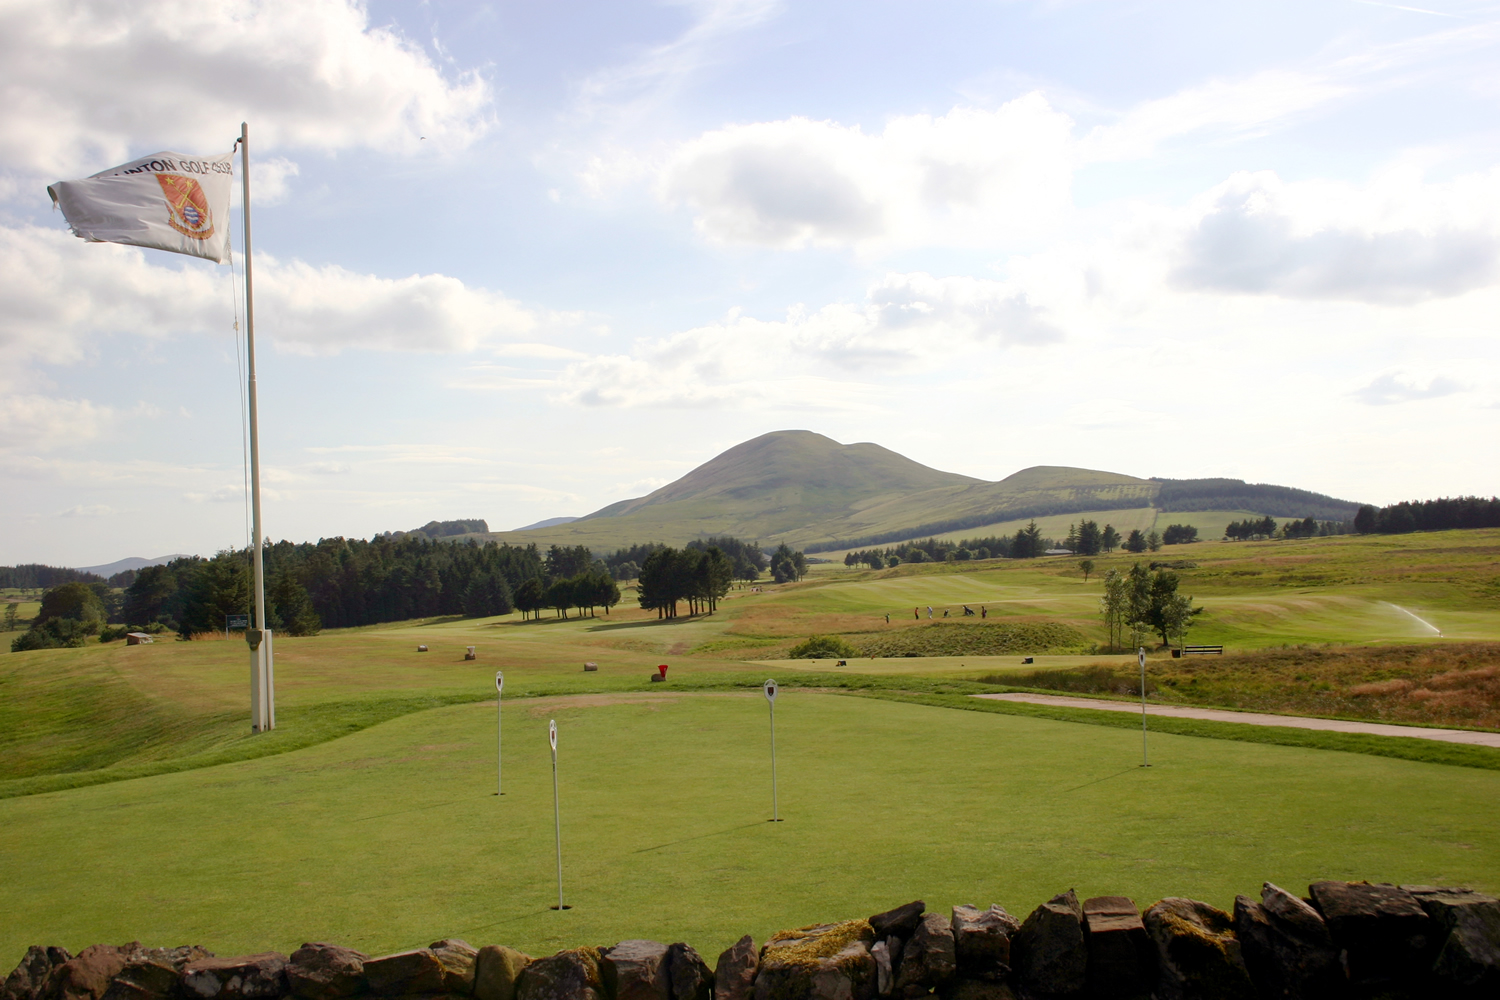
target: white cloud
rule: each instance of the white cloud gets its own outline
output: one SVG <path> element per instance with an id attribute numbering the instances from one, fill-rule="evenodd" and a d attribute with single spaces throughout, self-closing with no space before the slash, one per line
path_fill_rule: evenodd
<path id="1" fill-rule="evenodd" d="M 728 125 L 678 145 L 660 161 L 631 150 L 593 158 L 579 174 L 585 188 L 596 194 L 655 175 L 659 195 L 670 205 L 689 208 L 697 230 L 712 241 L 794 249 L 810 246 L 853 246 L 865 251 L 902 246 L 1008 247 L 1034 236 L 1051 238 L 1076 218 L 1071 199 L 1072 176 L 1080 165 L 1152 157 L 1173 138 L 1244 140 L 1296 124 L 1344 102 L 1361 99 L 1470 50 L 1493 46 L 1500 28 L 1486 23 L 1424 35 L 1295 68 L 1274 68 L 1239 78 L 1212 80 L 1121 110 L 1116 120 L 1074 137 L 1072 118 L 1056 110 L 1042 92 L 1034 92 L 992 110 L 956 106 L 943 116 L 915 115 L 890 118 L 877 133 L 856 126 L 801 117 Z M 1408 248 L 1373 248 L 1376 257 L 1407 256 Z M 1446 259 L 1438 248 L 1435 265 Z"/>
<path id="2" fill-rule="evenodd" d="M 57 516 L 73 518 L 77 517 L 90 518 L 107 516 L 116 513 L 115 509 L 107 505 L 101 504 L 91 504 L 87 505 L 76 505 L 60 512 Z"/>
<path id="3" fill-rule="evenodd" d="M 1354 92 L 1352 83 L 1318 73 L 1274 69 L 1241 80 L 1214 81 L 1130 108 L 1117 123 L 1095 127 L 1080 141 L 1079 155 L 1085 161 L 1117 161 L 1149 156 L 1166 140 L 1196 132 L 1209 131 L 1236 138 L 1250 137 Z"/>
<path id="4" fill-rule="evenodd" d="M 1388 405 L 1418 400 L 1438 398 L 1456 393 L 1463 388 L 1459 383 L 1442 376 L 1435 376 L 1424 386 L 1414 380 L 1409 380 L 1398 373 L 1386 373 L 1376 378 L 1353 394 L 1356 398 L 1369 405 Z"/>
<path id="5" fill-rule="evenodd" d="M 1040 94 L 1029 94 L 992 111 L 959 107 L 940 117 L 921 115 L 892 118 L 878 135 L 830 122 L 801 118 L 726 127 L 681 145 L 661 174 L 660 193 L 669 203 L 686 205 L 694 212 L 696 228 L 711 240 L 790 248 L 814 245 L 946 243 L 952 245 L 991 245 L 1037 233 L 1069 210 L 1073 159 L 1070 118 L 1052 109 Z"/>
<path id="6" fill-rule="evenodd" d="M 1042 344 L 1063 339 L 1063 331 L 1049 319 L 1046 310 L 1032 303 L 1027 293 L 1004 283 L 964 276 L 936 278 L 921 272 L 910 274 L 891 274 L 870 290 L 869 299 L 871 307 L 878 312 L 880 325 L 889 331 L 910 327 L 918 329 L 938 327 L 957 332 L 967 339 L 996 341 L 1007 344 Z"/>
<path id="7" fill-rule="evenodd" d="M 812 313 L 795 306 L 783 320 L 760 320 L 733 313 L 725 321 L 638 343 L 630 354 L 603 355 L 569 366 L 558 381 L 560 399 L 592 406 L 739 406 L 759 402 L 781 402 L 801 406 L 864 406 L 880 392 L 874 382 L 954 364 L 956 358 L 992 358 L 997 350 L 1012 345 L 1048 343 L 1063 336 L 1045 308 L 1031 301 L 1026 291 L 1008 283 L 968 277 L 936 278 L 925 273 L 889 274 L 870 288 L 864 303 L 831 303 Z"/>
<path id="8" fill-rule="evenodd" d="M 8 392 L 0 395 L 0 451 L 39 452 L 78 444 L 98 438 L 109 426 L 116 416 L 114 409 L 84 400 L 61 399 L 40 395 Z"/>
<path id="9" fill-rule="evenodd" d="M 155 0 L 149 3 L 117 3 L 112 0 L 9 0 L 0 7 L 0 159 L 9 169 L 56 178 L 97 170 L 149 150 L 139 145 L 205 153 L 229 149 L 241 119 L 250 121 L 253 150 L 295 147 L 330 152 L 354 146 L 411 152 L 425 135 L 429 144 L 463 147 L 484 131 L 491 89 L 475 72 L 446 77 L 421 48 L 389 29 L 370 26 L 365 6 L 355 0 Z"/>
<path id="10" fill-rule="evenodd" d="M 1495 283 L 1500 270 L 1500 170 L 1429 185 L 1412 169 L 1395 169 L 1363 187 L 1329 182 L 1286 183 L 1270 172 L 1237 174 L 1194 202 L 1195 221 L 1186 233 L 1171 277 L 1182 288 L 1306 298 L 1327 298 L 1398 304 L 1462 294 Z"/>
<path id="11" fill-rule="evenodd" d="M 472 351 L 490 336 L 520 335 L 532 331 L 538 325 L 534 316 L 515 302 L 485 289 L 470 288 L 458 279 L 439 274 L 417 275 L 394 279 L 353 272 L 336 265 L 317 267 L 295 260 L 284 264 L 268 257 L 263 262 L 257 256 L 255 276 L 257 314 L 265 316 L 279 346 L 304 354 L 329 354 L 347 348 L 444 352 Z"/>
<path id="12" fill-rule="evenodd" d="M 586 356 L 583 352 L 553 344 L 539 343 L 509 343 L 496 346 L 492 352 L 495 356 L 502 357 L 541 359 L 578 359 Z"/>
<path id="13" fill-rule="evenodd" d="M 1352 54 L 1310 63 L 1300 68 L 1277 67 L 1235 79 L 1217 79 L 1130 107 L 1112 124 L 1095 127 L 1080 142 L 1080 158 L 1086 162 L 1120 161 L 1150 156 L 1170 139 L 1196 134 L 1201 138 L 1236 140 L 1252 138 L 1301 122 L 1346 101 L 1362 100 L 1410 81 L 1410 74 L 1463 65 L 1458 60 L 1464 53 L 1493 46 L 1500 31 L 1496 23 L 1478 23 L 1365 47 Z M 1466 66 L 1457 72 L 1471 72 Z"/>
<path id="14" fill-rule="evenodd" d="M 207 492 L 188 492 L 183 494 L 184 498 L 194 503 L 231 503 L 244 504 L 248 502 L 246 488 L 242 483 L 222 486 Z M 263 485 L 261 491 L 262 502 L 282 502 L 286 496 L 279 491 L 267 488 Z"/>
<path id="15" fill-rule="evenodd" d="M 677 0 L 674 4 L 690 11 L 693 19 L 689 26 L 670 42 L 649 48 L 621 65 L 599 71 L 587 78 L 580 87 L 579 100 L 585 110 L 596 113 L 610 106 L 630 119 L 638 119 L 673 95 L 693 77 L 712 65 L 719 57 L 725 40 L 765 22 L 779 12 L 783 5 L 781 0 Z"/>
<path id="16" fill-rule="evenodd" d="M 123 246 L 83 243 L 62 230 L 0 227 L 0 323 L 0 359 L 9 365 L 30 360 L 65 363 L 82 358 L 87 340 L 101 335 L 124 334 L 153 337 L 227 330 L 234 320 L 230 270 L 189 261 L 175 268 L 154 263 L 143 250 Z M 351 348 L 428 352 L 467 352 L 488 341 L 535 332 L 541 321 L 513 300 L 441 274 L 389 278 L 257 255 L 255 275 L 256 307 L 262 335 L 282 349 L 308 354 L 329 354 Z"/>
<path id="17" fill-rule="evenodd" d="M 284 157 L 275 157 L 264 161 L 252 160 L 251 171 L 251 188 L 252 206 L 274 204 L 284 200 L 289 191 L 291 177 L 297 176 L 300 172 L 298 165 Z M 235 205 L 239 205 L 240 186 L 233 188 Z"/>

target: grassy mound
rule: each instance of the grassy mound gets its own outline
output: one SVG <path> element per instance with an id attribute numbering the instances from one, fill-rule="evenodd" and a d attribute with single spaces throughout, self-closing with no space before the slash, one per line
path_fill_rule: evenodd
<path id="1" fill-rule="evenodd" d="M 1028 672 L 991 675 L 978 678 L 981 682 L 1016 687 L 1052 690 L 1081 694 L 1097 694 L 1140 695 L 1140 677 L 1128 669 L 1111 666 L 1089 666 L 1079 668 L 1047 669 Z M 1148 677 L 1146 687 L 1148 695 L 1156 693 L 1157 685 Z"/>
<path id="2" fill-rule="evenodd" d="M 793 647 L 788 654 L 792 659 L 852 658 L 860 655 L 860 651 L 839 636 L 815 635 Z"/>
<path id="3" fill-rule="evenodd" d="M 997 622 L 967 623 L 956 621 L 935 621 L 873 636 L 860 644 L 864 655 L 885 657 L 1030 654 L 1083 652 L 1092 649 L 1092 643 L 1081 631 L 1071 625 L 1050 621 Z"/>

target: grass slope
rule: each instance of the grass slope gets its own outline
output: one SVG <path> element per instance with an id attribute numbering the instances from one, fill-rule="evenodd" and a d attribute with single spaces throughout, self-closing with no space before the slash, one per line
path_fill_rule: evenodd
<path id="1" fill-rule="evenodd" d="M 666 695 L 507 704 L 506 796 L 494 796 L 494 707 L 473 704 L 417 713 L 296 753 L 173 775 L 2 801 L 0 961 L 15 962 L 31 942 L 59 943 L 74 949 L 94 941 L 201 942 L 224 954 L 294 948 L 304 940 L 333 940 L 379 954 L 453 934 L 478 944 L 501 941 L 541 955 L 562 946 L 639 936 L 691 942 L 709 958 L 747 931 L 759 941 L 778 928 L 870 913 L 918 896 L 937 912 L 957 903 L 1001 902 L 1018 915 L 1069 886 L 1086 895 L 1123 893 L 1146 905 L 1165 893 L 1198 897 L 1224 907 L 1265 879 L 1296 888 L 1320 877 L 1465 884 L 1500 891 L 1500 825 L 1494 823 L 1500 773 L 1284 747 L 1153 734 L 1151 770 L 1141 770 L 1139 732 L 1035 717 L 787 691 L 776 707 L 782 824 L 770 824 L 765 702 L 758 695 L 676 698 Z M 548 718 L 558 719 L 567 912 L 555 913 L 551 781 L 545 733 Z"/>

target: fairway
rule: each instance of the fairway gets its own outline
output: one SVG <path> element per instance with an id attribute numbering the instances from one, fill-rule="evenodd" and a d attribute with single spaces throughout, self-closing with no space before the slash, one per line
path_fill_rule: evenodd
<path id="1" fill-rule="evenodd" d="M 506 703 L 506 796 L 494 796 L 494 705 L 478 703 L 417 712 L 308 749 L 224 766 L 0 801 L 3 928 L 0 961 L 15 962 L 28 944 L 140 940 L 153 944 L 201 943 L 223 954 L 296 947 L 305 940 L 336 941 L 376 954 L 450 935 L 547 953 L 560 947 L 638 937 L 690 941 L 710 958 L 740 935 L 865 914 L 920 896 L 936 911 L 957 903 L 1000 902 L 1019 915 L 1069 886 L 1086 895 L 1121 892 L 1146 905 L 1162 895 L 1188 895 L 1226 907 L 1266 879 L 1295 888 L 1324 877 L 1500 887 L 1500 773 L 1363 756 L 1164 735 L 1151 737 L 1152 768 L 1140 769 L 1140 735 L 1132 731 L 786 690 L 776 704 L 782 824 L 770 824 L 767 705 L 758 693 L 592 695 Z M 574 910 L 555 913 L 551 786 L 545 731 L 549 718 L 558 719 L 567 896 Z"/>

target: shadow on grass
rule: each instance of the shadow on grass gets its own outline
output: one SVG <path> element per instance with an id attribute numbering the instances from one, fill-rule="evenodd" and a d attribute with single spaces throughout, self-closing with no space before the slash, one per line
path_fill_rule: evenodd
<path id="1" fill-rule="evenodd" d="M 638 849 L 632 853 L 645 853 L 703 839 L 726 835 L 736 832 L 761 826 L 764 820 L 703 834 L 645 848 Z"/>
<path id="2" fill-rule="evenodd" d="M 483 925 L 462 929 L 460 933 L 470 937 L 477 932 L 491 929 L 497 927 L 518 923 L 523 920 L 529 919 L 544 915 L 554 908 L 548 906 L 520 914 Z"/>
<path id="3" fill-rule="evenodd" d="M 450 624 L 466 620 L 466 616 L 462 615 L 450 615 L 448 616 L 438 617 L 422 621 L 415 627 L 420 628 L 437 625 L 443 625 Z"/>
<path id="4" fill-rule="evenodd" d="M 1126 775 L 1139 770 L 1139 766 L 1134 766 L 1124 770 L 1110 774 L 1104 776 L 1064 790 L 1064 794 L 1079 790 L 1086 787 Z"/>
<path id="5" fill-rule="evenodd" d="M 513 628 L 540 627 L 555 624 L 577 624 L 581 619 L 576 617 L 565 619 L 554 616 L 545 618 L 492 622 L 483 627 L 490 628 Z"/>
<path id="6" fill-rule="evenodd" d="M 358 817 L 348 821 L 354 823 L 424 811 L 432 809 L 460 804 L 459 800 L 436 803 L 380 814 Z"/>
<path id="7" fill-rule="evenodd" d="M 713 614 L 701 614 L 699 615 L 685 615 L 674 618 L 642 621 L 601 624 L 589 627 L 585 631 L 594 632 L 641 628 L 662 627 L 701 621 L 710 618 Z"/>

